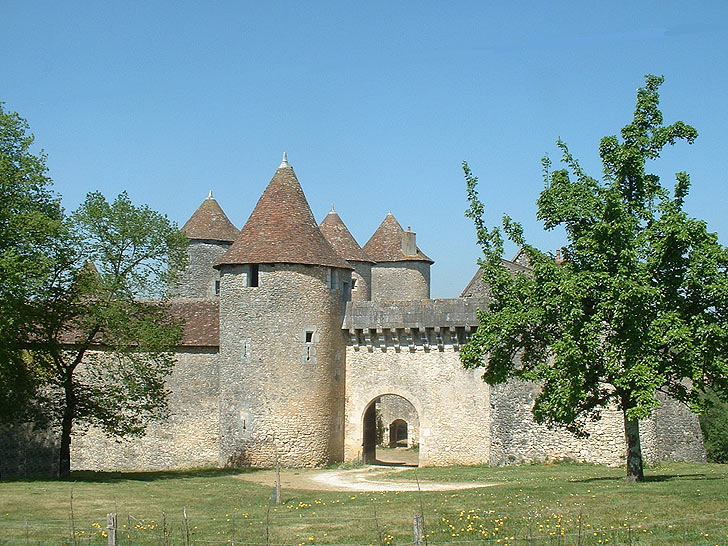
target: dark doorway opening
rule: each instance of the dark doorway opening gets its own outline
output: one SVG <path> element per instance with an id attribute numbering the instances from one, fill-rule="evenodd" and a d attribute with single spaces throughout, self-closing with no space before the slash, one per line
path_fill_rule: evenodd
<path id="1" fill-rule="evenodd" d="M 419 417 L 415 408 L 407 399 L 398 395 L 384 394 L 374 399 L 365 410 L 363 418 L 363 432 L 362 459 L 365 464 L 370 464 L 400 466 L 419 466 Z"/>

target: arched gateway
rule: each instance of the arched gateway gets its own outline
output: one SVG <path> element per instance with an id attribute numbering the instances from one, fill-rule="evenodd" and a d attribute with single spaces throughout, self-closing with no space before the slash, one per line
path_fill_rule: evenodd
<path id="1" fill-rule="evenodd" d="M 413 464 L 417 458 L 417 450 L 405 454 L 401 452 L 397 453 L 385 448 L 418 448 L 419 415 L 414 405 L 403 396 L 395 394 L 383 394 L 373 399 L 367 406 L 362 417 L 362 462 L 369 464 L 383 463 L 390 464 Z"/>

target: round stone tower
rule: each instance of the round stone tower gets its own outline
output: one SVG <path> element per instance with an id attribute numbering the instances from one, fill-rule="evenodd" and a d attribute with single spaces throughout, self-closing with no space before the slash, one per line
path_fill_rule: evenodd
<path id="1" fill-rule="evenodd" d="M 209 299 L 214 298 L 219 294 L 220 280 L 219 272 L 212 267 L 231 245 L 238 235 L 239 231 L 230 221 L 211 193 L 206 198 L 181 229 L 187 236 L 190 241 L 188 251 L 189 264 L 178 284 L 173 289 L 173 296 L 201 299 Z"/>
<path id="2" fill-rule="evenodd" d="M 350 297 L 352 268 L 328 243 L 318 227 L 295 174 L 285 157 L 236 240 L 215 266 L 221 274 L 220 313 L 220 456 L 223 463 L 229 465 L 270 466 L 277 464 L 301 467 L 319 466 L 343 459 L 345 343 L 341 328 L 345 303 Z"/>
<path id="3" fill-rule="evenodd" d="M 417 247 L 415 233 L 409 229 L 405 232 L 390 211 L 363 248 L 367 255 L 377 263 L 372 268 L 371 301 L 398 300 L 418 300 L 430 298 L 430 266 L 434 262 Z"/>
<path id="4" fill-rule="evenodd" d="M 353 268 L 352 279 L 352 301 L 371 301 L 371 281 L 373 260 L 363 251 L 337 213 L 336 213 L 332 204 L 331 210 L 320 224 L 320 228 L 324 236 L 331 245 Z"/>

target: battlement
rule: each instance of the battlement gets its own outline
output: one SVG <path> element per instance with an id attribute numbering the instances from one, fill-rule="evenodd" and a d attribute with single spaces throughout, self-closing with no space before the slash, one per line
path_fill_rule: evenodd
<path id="1" fill-rule="evenodd" d="M 370 351 L 377 349 L 386 351 L 388 347 L 396 351 L 405 350 L 443 351 L 447 345 L 456 351 L 468 341 L 478 325 L 477 309 L 487 307 L 487 301 L 483 298 L 454 298 L 427 300 L 372 302 L 348 302 L 342 328 L 349 332 L 349 343 L 356 350 L 363 347 Z"/>
<path id="2" fill-rule="evenodd" d="M 378 302 L 366 301 L 348 302 L 344 319 L 343 329 L 380 329 L 464 327 L 476 328 L 478 326 L 477 309 L 487 307 L 487 298 L 451 298 L 404 301 L 386 301 Z"/>

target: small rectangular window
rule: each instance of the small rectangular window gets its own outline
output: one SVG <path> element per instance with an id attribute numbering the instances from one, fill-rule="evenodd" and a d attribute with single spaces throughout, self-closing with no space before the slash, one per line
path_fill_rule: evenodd
<path id="1" fill-rule="evenodd" d="M 214 285 L 215 295 L 218 296 L 220 295 L 220 281 L 218 280 L 216 280 Z"/>
<path id="2" fill-rule="evenodd" d="M 250 272 L 249 287 L 259 287 L 259 264 L 250 264 Z"/>
<path id="3" fill-rule="evenodd" d="M 306 343 L 311 343 L 313 340 L 313 331 L 306 331 L 305 336 Z"/>

